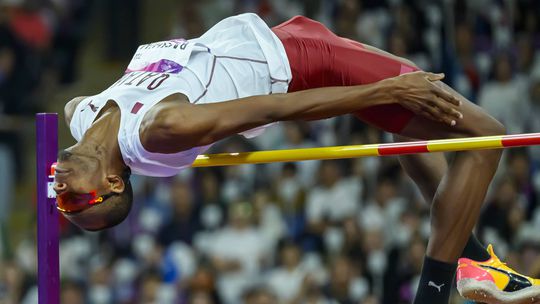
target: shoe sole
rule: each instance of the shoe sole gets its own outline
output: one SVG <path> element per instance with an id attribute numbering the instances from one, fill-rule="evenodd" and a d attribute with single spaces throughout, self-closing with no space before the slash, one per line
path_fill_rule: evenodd
<path id="1" fill-rule="evenodd" d="M 506 292 L 499 290 L 493 281 L 478 281 L 474 279 L 462 279 L 457 282 L 457 289 L 461 296 L 465 298 L 476 302 L 490 304 L 540 304 L 540 286 L 531 286 L 515 292 Z"/>

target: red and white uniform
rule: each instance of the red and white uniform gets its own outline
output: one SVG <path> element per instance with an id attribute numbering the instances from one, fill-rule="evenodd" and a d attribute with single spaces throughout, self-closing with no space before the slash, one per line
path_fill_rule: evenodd
<path id="1" fill-rule="evenodd" d="M 176 93 L 181 93 L 187 96 L 190 102 L 200 104 L 223 101 L 257 95 L 286 92 L 291 78 L 291 72 L 283 44 L 261 19 L 256 14 L 244 14 L 225 19 L 217 24 L 198 39 L 165 41 L 142 45 L 138 48 L 123 77 L 100 94 L 88 97 L 79 104 L 72 118 L 70 128 L 74 139 L 80 140 L 107 101 L 112 100 L 117 103 L 121 111 L 121 119 L 118 140 L 124 162 L 129 166 L 134 174 L 153 176 L 171 176 L 176 174 L 182 169 L 190 166 L 197 156 L 207 150 L 209 146 L 196 147 L 179 153 L 166 154 L 149 152 L 142 146 L 139 135 L 140 126 L 146 112 L 153 106 L 166 97 Z M 262 133 L 264 127 L 241 133 L 247 137 L 252 137 Z"/>
<path id="2" fill-rule="evenodd" d="M 337 36 L 320 23 L 305 17 L 297 16 L 284 23 L 272 28 L 273 32 L 279 37 L 286 49 L 292 72 L 292 81 L 289 86 L 289 92 L 321 87 L 359 85 L 373 83 L 388 78 L 419 70 L 415 67 L 407 65 L 391 57 L 368 50 L 359 42 Z M 372 107 L 355 113 L 357 117 L 366 122 L 386 131 L 396 133 L 402 130 L 414 115 L 412 112 L 396 104 L 385 105 Z"/>
<path id="3" fill-rule="evenodd" d="M 289 92 L 321 87 L 358 85 L 370 83 L 416 70 L 390 57 L 369 51 L 360 43 L 337 36 L 321 24 L 305 17 L 297 17 L 270 29 L 256 14 L 243 14 L 225 19 L 217 24 L 199 38 L 188 40 L 170 40 L 143 45 L 138 48 L 123 77 L 110 87 L 98 95 L 88 97 L 78 105 L 71 122 L 70 129 L 75 139 L 80 140 L 107 101 L 114 100 L 122 111 L 118 140 L 123 158 L 134 174 L 153 176 L 170 176 L 191 165 L 197 156 L 207 150 L 209 146 L 196 147 L 189 150 L 171 154 L 153 153 L 146 151 L 140 142 L 139 129 L 145 113 L 154 105 L 166 97 L 179 92 L 186 95 L 191 103 L 207 103 L 225 101 L 250 96 Z M 400 132 L 415 114 L 397 105 L 384 105 L 366 109 L 355 113 L 359 118 L 389 132 Z M 247 137 L 256 136 L 264 131 L 265 126 L 242 133 Z"/>

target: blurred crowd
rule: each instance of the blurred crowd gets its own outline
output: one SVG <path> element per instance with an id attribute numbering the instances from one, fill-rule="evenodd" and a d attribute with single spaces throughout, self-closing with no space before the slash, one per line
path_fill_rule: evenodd
<path id="1" fill-rule="evenodd" d="M 0 5 L 0 113 L 15 115 L 28 115 L 47 108 L 40 99 L 39 87 L 50 83 L 53 78 L 63 84 L 73 83 L 76 78 L 76 60 L 86 25 L 86 17 L 88 13 L 89 2 L 82 0 L 69 1 L 61 0 L 42 1 L 36 0 L 1 0 Z"/>
<path id="2" fill-rule="evenodd" d="M 65 1 L 61 0 L 50 1 L 32 0 L 0 0 L 0 167 L 3 173 L 0 177 L 0 192 L 3 196 L 0 206 L 0 226 L 10 217 L 11 203 L 16 199 L 13 190 L 26 181 L 24 174 L 31 166 L 25 157 L 29 154 L 25 151 L 32 148 L 25 146 L 34 113 L 48 110 L 47 92 L 64 85 L 74 84 L 76 77 L 76 60 L 85 31 L 89 2 L 84 0 Z"/>
<path id="3" fill-rule="evenodd" d="M 414 296 L 429 233 L 429 205 L 400 167 L 397 159 L 384 157 L 333 161 L 311 161 L 292 163 L 187 170 L 172 178 L 154 179 L 134 176 L 135 205 L 129 218 L 119 226 L 103 233 L 85 233 L 63 220 L 61 249 L 62 303 L 108 304 L 113 303 L 251 304 L 282 303 L 287 304 L 410 303 Z M 176 16 L 167 37 L 195 37 L 223 17 L 247 11 L 256 12 L 272 26 L 298 13 L 319 20 L 341 35 L 367 43 L 412 60 L 424 69 L 446 73 L 446 82 L 505 124 L 509 133 L 540 132 L 540 2 L 532 0 L 431 1 L 427 0 L 207 0 L 203 1 L 178 1 Z M 43 84 L 44 75 L 55 74 L 55 82 L 68 84 L 77 81 L 75 66 L 79 46 L 84 42 L 87 16 L 93 1 L 25 1 L 0 1 L 0 112 L 8 115 L 34 112 L 33 88 Z M 489 193 L 476 230 L 484 244 L 494 244 L 496 253 L 519 272 L 540 278 L 540 148 L 523 148 L 506 151 Z M 239 136 L 217 143 L 212 151 L 230 152 L 384 142 L 391 141 L 392 137 L 347 116 L 311 123 L 300 122 L 280 123 L 251 141 Z M 35 235 L 29 233 L 27 238 L 17 241 L 10 255 L 0 246 L 0 303 L 37 303 Z M 0 181 L 0 194 L 10 192 Z M 0 221 L 9 214 L 0 211 Z M 142 1 L 127 2 L 140 6 Z M 464 303 L 456 298 L 451 303 Z"/>

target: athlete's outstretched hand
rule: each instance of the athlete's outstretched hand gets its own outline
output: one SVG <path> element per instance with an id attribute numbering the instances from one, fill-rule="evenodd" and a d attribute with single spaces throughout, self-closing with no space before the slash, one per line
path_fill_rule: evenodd
<path id="1" fill-rule="evenodd" d="M 391 82 L 391 89 L 389 93 L 395 102 L 421 116 L 453 126 L 457 124 L 457 121 L 463 117 L 462 113 L 458 109 L 461 103 L 460 100 L 449 92 L 438 86 L 436 82 L 444 78 L 444 74 L 437 74 L 420 71 L 406 74 L 384 80 Z"/>

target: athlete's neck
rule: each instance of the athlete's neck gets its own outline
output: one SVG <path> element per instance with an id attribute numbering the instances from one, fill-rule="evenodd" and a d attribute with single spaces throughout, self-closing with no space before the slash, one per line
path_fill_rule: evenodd
<path id="1" fill-rule="evenodd" d="M 117 136 L 119 129 L 121 114 L 120 109 L 113 102 L 106 105 L 100 112 L 96 119 L 85 133 L 79 142 L 69 150 L 74 153 L 93 156 L 99 158 L 105 166 L 116 172 L 122 172 L 126 166 L 123 161 L 118 143 Z"/>

